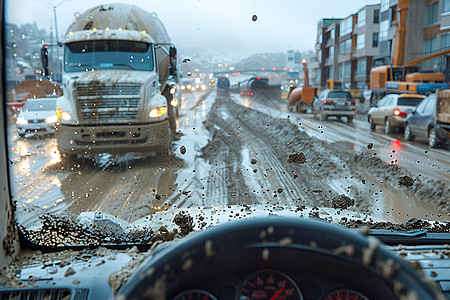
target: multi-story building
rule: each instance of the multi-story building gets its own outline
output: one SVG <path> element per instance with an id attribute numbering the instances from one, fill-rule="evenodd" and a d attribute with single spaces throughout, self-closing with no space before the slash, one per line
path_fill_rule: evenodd
<path id="1" fill-rule="evenodd" d="M 325 87 L 327 79 L 341 80 L 346 88 L 357 88 L 366 89 L 369 85 L 371 67 L 375 65 L 387 65 L 392 64 L 393 49 L 397 27 L 397 10 L 398 0 L 381 0 L 381 4 L 367 5 L 343 19 L 321 19 L 318 23 L 316 47 L 316 52 L 319 66 L 316 74 L 320 74 L 320 86 Z M 450 48 L 450 0 L 409 0 L 408 10 L 406 16 L 406 40 L 404 52 L 405 62 L 420 58 Z M 445 55 L 419 63 L 418 69 L 423 72 L 445 72 L 450 66 Z M 450 80 L 450 74 L 447 75 Z"/>
<path id="2" fill-rule="evenodd" d="M 352 87 L 362 89 L 366 89 L 369 87 L 370 75 L 370 71 L 373 61 L 373 57 L 379 55 L 379 18 L 380 4 L 375 5 L 368 5 L 360 9 L 356 14 L 356 24 L 354 24 L 353 34 L 356 40 L 356 49 L 353 47 L 352 60 L 352 72 L 351 77 Z"/>
<path id="3" fill-rule="evenodd" d="M 319 70 L 313 70 L 320 78 L 320 86 L 325 87 L 327 79 L 335 79 L 335 75 L 336 75 L 334 67 L 337 53 L 336 46 L 338 46 L 336 43 L 336 38 L 339 33 L 339 27 L 338 23 L 343 19 L 331 18 L 325 18 L 318 21 L 317 37 L 315 50 L 316 50 L 317 61 L 319 62 Z"/>

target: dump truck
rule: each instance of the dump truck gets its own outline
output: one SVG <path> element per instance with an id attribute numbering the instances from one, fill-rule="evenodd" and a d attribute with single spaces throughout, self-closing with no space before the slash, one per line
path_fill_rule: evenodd
<path id="1" fill-rule="evenodd" d="M 132 152 L 143 154 L 151 152 L 167 154 L 170 150 L 173 137 L 176 132 L 176 114 L 171 103 L 178 76 L 177 65 L 177 50 L 171 42 L 164 26 L 155 13 L 148 12 L 134 5 L 120 4 L 105 4 L 96 6 L 80 14 L 75 14 L 76 18 L 67 30 L 62 44 L 64 49 L 63 72 L 63 82 L 64 96 L 57 99 L 57 115 L 59 119 L 56 134 L 57 146 L 62 157 L 89 156 L 101 153 L 120 154 Z"/>
<path id="2" fill-rule="evenodd" d="M 297 112 L 302 113 L 306 112 L 308 108 L 312 109 L 312 105 L 314 98 L 317 94 L 317 88 L 309 86 L 308 73 L 307 66 L 307 62 L 304 57 L 301 62 L 302 62 L 304 70 L 305 77 L 305 81 L 304 86 L 292 86 L 288 94 L 288 111 L 293 111 L 293 110 Z"/>

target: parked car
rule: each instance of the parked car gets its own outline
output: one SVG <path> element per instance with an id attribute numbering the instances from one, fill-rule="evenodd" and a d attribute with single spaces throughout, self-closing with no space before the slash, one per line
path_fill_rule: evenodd
<path id="1" fill-rule="evenodd" d="M 431 94 L 422 101 L 411 114 L 407 117 L 405 127 L 405 140 L 411 141 L 416 137 L 424 137 L 428 139 L 428 143 L 431 148 L 436 148 L 450 139 L 450 124 L 436 121 L 436 103 L 437 105 L 436 94 Z M 446 112 L 448 116 L 450 106 L 445 106 L 441 104 L 440 107 L 440 113 L 442 114 Z M 448 100 L 448 98 L 440 100 Z"/>
<path id="2" fill-rule="evenodd" d="M 34 99 L 29 99 L 26 103 L 22 108 L 16 120 L 17 128 L 18 133 L 20 137 L 25 137 L 26 134 L 38 135 L 41 134 L 53 134 L 55 131 L 55 125 L 58 120 L 56 113 L 56 98 L 38 98 Z"/>
<path id="3" fill-rule="evenodd" d="M 339 119 L 343 116 L 345 116 L 350 124 L 352 121 L 356 112 L 356 101 L 352 97 L 349 91 L 345 90 L 334 90 L 326 89 L 320 93 L 318 97 L 314 99 L 313 106 L 313 113 L 315 119 L 318 114 L 321 121 L 326 121 L 329 116 L 335 116 Z"/>
<path id="4" fill-rule="evenodd" d="M 386 135 L 397 129 L 403 129 L 406 119 L 408 110 L 412 112 L 415 108 L 425 97 L 424 95 L 410 94 L 388 94 L 381 99 L 377 104 L 368 111 L 368 120 L 371 130 L 375 129 L 377 125 L 384 125 Z"/>

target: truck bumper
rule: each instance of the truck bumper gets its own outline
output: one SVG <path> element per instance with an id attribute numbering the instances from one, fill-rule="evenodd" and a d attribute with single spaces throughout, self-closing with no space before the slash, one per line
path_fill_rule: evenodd
<path id="1" fill-rule="evenodd" d="M 436 124 L 436 131 L 437 137 L 441 140 L 450 140 L 450 124 Z"/>
<path id="2" fill-rule="evenodd" d="M 56 138 L 60 152 L 70 155 L 72 154 L 85 155 L 104 153 L 118 154 L 132 152 L 159 151 L 168 147 L 171 140 L 168 119 L 157 123 L 151 123 L 135 125 L 93 125 L 89 126 L 73 125 L 58 125 L 56 132 Z"/>
<path id="3" fill-rule="evenodd" d="M 324 109 L 323 111 L 324 115 L 331 116 L 355 116 L 356 112 L 355 110 L 349 110 L 345 111 L 341 110 L 326 110 Z"/>

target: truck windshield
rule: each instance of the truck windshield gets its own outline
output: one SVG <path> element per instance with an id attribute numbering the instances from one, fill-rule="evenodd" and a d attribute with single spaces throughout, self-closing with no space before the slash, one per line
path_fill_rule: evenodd
<path id="1" fill-rule="evenodd" d="M 90 71 L 98 69 L 120 69 L 133 70 L 152 71 L 154 67 L 152 50 L 152 46 L 148 43 L 142 42 L 119 40 L 92 40 L 88 41 L 74 42 L 66 45 L 65 52 L 64 68 L 66 72 L 71 72 Z"/>

